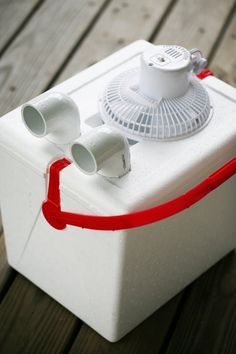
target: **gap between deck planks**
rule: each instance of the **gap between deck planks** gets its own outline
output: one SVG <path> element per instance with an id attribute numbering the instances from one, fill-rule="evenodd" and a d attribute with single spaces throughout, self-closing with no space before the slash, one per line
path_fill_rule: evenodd
<path id="1" fill-rule="evenodd" d="M 179 320 L 172 337 L 167 346 L 166 354 L 178 354 L 182 353 L 195 354 L 199 353 L 204 354 L 212 353 L 227 354 L 236 352 L 236 324 L 235 320 L 236 312 L 236 256 L 233 251 L 231 254 L 221 261 L 192 284 L 189 296 L 183 307 Z"/>
<path id="2" fill-rule="evenodd" d="M 98 13 L 109 0 L 102 0 L 91 1 L 81 0 L 69 0 L 65 2 L 64 0 L 46 0 L 42 5 L 12 43 L 3 54 L 0 64 L 0 85 L 1 89 L 0 94 L 1 99 L 0 110 L 1 115 L 12 109 L 43 91 L 57 71 L 63 64 L 65 59 L 71 52 L 79 39 L 87 33 L 88 29 L 95 21 Z"/>
<path id="3" fill-rule="evenodd" d="M 81 322 L 64 308 L 22 276 L 18 275 L 12 285 L 7 295 L 3 299 L 0 310 L 0 353 L 6 354 L 25 353 L 56 353 L 67 352 L 67 347 L 75 330 L 77 334 Z"/>
<path id="4" fill-rule="evenodd" d="M 15 273 L 8 265 L 6 255 L 4 237 L 2 233 L 0 236 L 0 303 L 9 286 L 14 278 Z"/>
<path id="5" fill-rule="evenodd" d="M 232 12 L 232 17 L 223 39 L 217 49 L 213 58 L 210 63 L 210 67 L 213 71 L 216 77 L 221 79 L 235 87 L 236 87 L 236 1 L 234 8 Z"/>
<path id="6" fill-rule="evenodd" d="M 121 1 L 113 1 L 104 13 L 100 20 L 95 25 L 89 35 L 78 49 L 69 63 L 58 78 L 56 83 L 63 81 L 89 65 L 98 61 L 120 48 L 135 40 L 142 38 L 148 40 L 151 36 L 155 44 L 177 44 L 182 45 L 187 48 L 195 47 L 200 48 L 206 58 L 209 54 L 223 28 L 228 16 L 232 11 L 234 4 L 234 0 L 226 0 L 223 2 L 219 0 L 210 0 L 206 1 L 202 0 L 191 1 L 181 0 L 173 2 L 169 2 L 171 11 L 162 24 L 157 33 L 153 33 L 154 27 L 161 19 L 164 14 L 162 0 L 155 12 L 157 6 L 155 0 L 150 1 L 145 1 L 145 5 L 140 5 L 140 3 L 133 0 L 129 2 L 131 6 L 122 7 Z M 138 21 L 133 22 L 134 18 Z"/>
<path id="7" fill-rule="evenodd" d="M 78 49 L 78 54 L 76 51 L 74 57 L 79 54 L 81 49 L 85 51 L 84 46 L 86 46 L 86 42 L 90 40 L 90 35 L 92 38 L 94 32 L 98 31 L 98 35 L 101 31 L 101 30 L 104 26 L 103 25 L 103 21 L 105 24 L 104 17 L 110 17 L 106 15 L 108 11 L 112 11 L 110 10 L 117 5 L 117 6 L 122 2 L 117 2 L 113 1 L 107 8 L 105 12 L 104 12 L 99 20 L 95 25 L 94 29 L 92 29 L 87 38 L 86 38 Z M 89 353 L 91 349 L 88 344 L 90 342 L 91 344 L 94 340 L 96 344 L 93 348 L 93 353 L 95 353 L 98 348 L 104 347 L 106 342 L 106 341 L 102 339 L 96 340 L 94 338 L 94 335 L 98 336 L 97 335 L 85 325 L 82 328 L 81 333 L 86 333 L 86 341 L 87 345 L 85 347 L 86 352 Z M 225 9 L 221 10 L 220 14 L 221 16 L 217 21 L 219 22 L 217 26 L 218 26 L 217 29 L 214 29 L 215 32 L 210 34 L 208 38 L 208 42 L 211 38 L 212 42 L 218 35 L 222 29 L 223 27 L 224 22 L 227 16 L 229 11 L 231 11 L 227 7 L 225 11 Z M 93 49 L 94 48 L 96 48 L 96 53 L 94 49 L 94 51 L 97 58 L 99 59 L 107 54 L 105 51 L 106 47 L 104 39 L 103 41 L 99 42 L 102 44 L 100 53 L 100 46 L 97 46 L 95 41 Z M 130 36 L 130 32 L 132 32 L 131 38 L 127 40 L 130 41 L 140 38 L 138 37 L 145 37 L 139 34 L 143 31 L 140 25 L 138 29 L 137 29 L 133 32 L 130 30 L 129 32 L 126 28 L 127 36 Z M 25 280 L 21 280 L 20 283 L 22 283 L 22 287 L 29 287 L 29 292 L 30 290 L 31 295 L 35 292 L 40 291 L 39 289 L 35 290 L 35 287 L 31 284 L 30 284 Z M 130 341 L 128 345 L 129 349 L 132 353 L 132 346 L 136 351 L 138 347 L 135 347 L 138 342 L 138 338 L 140 337 L 133 334 L 133 340 Z M 175 6 L 173 4 L 172 8 L 172 12 L 171 14 L 173 17 L 173 12 L 176 11 L 176 13 L 181 13 L 180 9 L 184 2 L 179 1 Z M 170 22 L 168 26 L 169 18 L 171 17 L 167 17 L 165 22 L 164 22 L 160 32 L 160 37 L 162 31 L 165 31 L 167 34 L 169 29 L 170 31 Z M 112 47 L 111 46 L 111 51 L 115 50 L 118 46 L 123 46 L 121 42 L 117 44 L 117 40 L 115 36 L 115 32 L 114 31 L 114 36 L 113 38 L 111 33 L 111 43 L 114 37 L 114 48 Z M 154 330 L 154 332 L 152 335 L 152 339 L 155 343 L 151 346 L 150 350 L 155 350 L 158 344 L 154 339 L 156 338 L 156 334 Z M 77 345 L 81 345 L 81 340 L 84 341 L 82 336 L 79 334 L 77 342 L 76 340 Z M 150 28 L 149 33 L 147 30 L 147 38 L 152 35 L 153 30 L 153 26 L 150 26 Z M 122 14 L 120 10 L 120 14 L 116 8 L 115 12 L 117 16 L 125 16 L 126 12 L 124 11 L 123 15 Z M 89 64 L 89 62 L 86 63 L 82 61 L 77 61 L 78 65 L 85 65 L 85 66 Z M 112 24 L 116 23 L 115 22 L 115 18 L 111 18 L 111 30 L 113 28 Z M 45 88 L 47 84 L 48 77 L 44 76 L 45 84 Z M 29 66 L 34 64 L 33 63 L 33 58 L 31 58 L 31 60 L 28 64 Z M 48 341 L 53 341 L 53 334 L 51 338 L 49 335 Z M 14 289 L 10 289 L 10 292 L 9 290 L 10 295 L 14 293 Z M 128 350 L 124 348 L 126 347 L 121 345 L 120 350 Z M 172 37 L 174 41 L 175 39 L 176 34 L 174 32 Z M 43 70 L 47 71 L 46 63 L 44 67 L 43 65 Z M 204 36 L 200 36 L 199 41 L 199 47 L 201 47 L 200 39 Z M 34 77 L 31 77 L 32 73 L 30 73 L 29 77 L 32 81 Z M 157 317 L 156 324 L 157 326 L 160 321 Z M 38 87 L 32 95 L 34 95 L 38 93 L 37 91 Z M 127 18 L 125 17 L 126 18 L 121 21 L 127 22 Z M 51 321 L 51 326 L 53 326 L 55 322 Z M 17 279 L 24 279 L 20 276 L 19 275 Z M 44 294 L 45 300 L 49 298 Z M 206 13 L 206 18 L 211 16 Z M 72 326 L 73 330 L 72 331 L 74 336 L 74 326 Z M 47 348 L 46 344 L 44 344 L 44 348 Z M 46 316 L 48 315 L 45 313 L 46 318 L 51 318 Z M 146 0 L 145 5 L 149 2 L 147 1 Z M 154 324 L 149 328 L 153 328 Z M 199 4 L 199 7 L 198 12 L 201 6 Z M 197 2 L 201 4 L 204 2 Z M 34 346 L 30 348 L 37 348 L 35 347 Z M 155 12 L 151 12 L 153 16 L 153 14 Z M 71 64 L 72 62 L 75 59 L 72 59 Z M 69 62 L 68 69 L 70 65 L 70 63 Z M 88 45 L 87 43 L 87 48 L 89 48 Z M 35 16 L 37 17 L 37 12 Z M 99 27 L 96 29 L 97 25 Z M 62 347 L 64 348 L 64 343 Z M 158 41 L 158 37 L 157 35 L 157 39 Z M 207 46 L 207 42 L 205 45 Z M 148 321 L 145 323 L 148 323 L 149 319 Z M 52 327 L 48 327 L 46 328 L 50 328 Z M 75 350 L 75 346 L 73 350 Z M 132 5 L 132 2 L 128 2 L 131 3 Z M 228 5 L 226 6 L 229 6 L 229 2 Z M 194 42 L 193 45 L 195 46 Z M 28 94 L 30 95 L 29 91 Z M 14 303 L 9 302 L 12 304 Z M 46 49 L 49 50 L 49 48 Z M 62 75 L 64 75 L 63 72 Z M 67 75 L 66 72 L 65 75 Z M 149 327 L 148 324 L 147 327 Z M 134 2 L 133 5 L 134 7 Z M 230 5 L 231 7 L 231 2 Z M 163 13 L 165 12 L 164 10 Z M 107 23 L 106 26 L 108 25 Z M 211 24 L 210 27 L 211 29 Z M 14 285 L 15 281 L 13 284 Z"/>
<path id="8" fill-rule="evenodd" d="M 8 0 L 1 0 L 0 3 L 0 58 L 1 55 L 14 39 L 24 25 L 38 8 L 42 4 L 42 0 L 35 0 L 13 1 L 12 0 L 10 5 Z"/>

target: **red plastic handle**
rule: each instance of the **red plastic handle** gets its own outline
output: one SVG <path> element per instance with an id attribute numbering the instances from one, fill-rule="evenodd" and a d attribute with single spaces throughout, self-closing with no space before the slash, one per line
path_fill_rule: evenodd
<path id="1" fill-rule="evenodd" d="M 180 196 L 163 204 L 147 209 L 127 214 L 112 216 L 100 216 L 88 215 L 66 212 L 61 210 L 60 203 L 59 178 L 60 171 L 69 165 L 71 162 L 66 159 L 59 160 L 55 162 L 50 166 L 48 196 L 42 207 L 43 213 L 50 225 L 57 229 L 64 229 L 67 225 L 71 225 L 84 228 L 98 230 L 115 230 L 128 229 L 142 226 L 162 220 L 180 212 L 188 208 L 200 200 L 227 180 L 235 174 L 236 174 L 236 156 L 220 168 L 199 184 Z"/>
<path id="2" fill-rule="evenodd" d="M 88 215 L 66 212 L 61 210 L 60 201 L 60 192 L 59 187 L 60 183 L 59 178 L 60 171 L 72 163 L 66 159 L 62 159 L 55 162 L 50 166 L 49 177 L 49 185 L 47 199 L 42 206 L 43 214 L 50 225 L 57 229 L 64 229 L 68 225 L 97 230 L 115 230 L 128 229 L 142 226 L 162 220 L 182 211 L 194 204 L 200 200 L 231 177 L 236 173 L 236 156 L 212 174 L 205 180 L 184 194 L 172 200 L 160 205 L 147 209 L 127 214 L 112 216 L 100 216 Z M 198 76 L 201 80 L 213 74 L 210 70 L 204 69 Z"/>
<path id="3" fill-rule="evenodd" d="M 198 78 L 202 80 L 203 79 L 209 76 L 213 76 L 213 72 L 212 71 L 208 69 L 205 69 L 201 71 L 197 76 Z"/>

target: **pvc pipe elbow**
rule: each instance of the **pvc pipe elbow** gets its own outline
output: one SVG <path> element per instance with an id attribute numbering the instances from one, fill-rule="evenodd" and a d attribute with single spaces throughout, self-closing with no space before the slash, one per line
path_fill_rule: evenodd
<path id="1" fill-rule="evenodd" d="M 78 108 L 74 101 L 67 95 L 60 93 L 49 93 L 23 105 L 21 110 L 22 118 L 24 124 L 31 134 L 39 138 L 46 137 L 50 141 L 57 144 L 67 144 L 78 138 L 80 134 L 80 117 Z"/>
<path id="2" fill-rule="evenodd" d="M 97 173 L 107 177 L 121 177 L 130 171 L 130 154 L 128 140 L 119 131 L 114 128 L 107 125 L 103 125 L 94 129 L 87 134 L 82 136 L 75 142 L 71 146 L 71 157 L 77 167 L 84 173 L 90 175 Z"/>

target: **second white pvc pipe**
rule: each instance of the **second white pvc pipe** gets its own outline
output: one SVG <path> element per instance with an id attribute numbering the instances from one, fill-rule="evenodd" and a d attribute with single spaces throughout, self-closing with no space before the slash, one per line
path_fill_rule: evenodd
<path id="1" fill-rule="evenodd" d="M 109 177 L 120 177 L 126 174 L 130 169 L 130 154 L 128 141 L 118 130 L 110 126 L 104 125 L 94 129 L 87 134 L 82 136 L 75 142 L 71 145 L 71 155 L 74 162 L 81 171 L 89 175 L 94 174 L 98 172 L 103 175 Z"/>

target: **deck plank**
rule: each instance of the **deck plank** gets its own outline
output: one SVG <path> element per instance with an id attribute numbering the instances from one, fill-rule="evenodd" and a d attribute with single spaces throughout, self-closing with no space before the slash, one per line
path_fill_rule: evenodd
<path id="1" fill-rule="evenodd" d="M 189 297 L 182 312 L 167 351 L 168 354 L 200 354 L 211 353 L 218 354 L 235 353 L 236 347 L 236 324 L 235 320 L 236 314 L 236 253 L 232 253 L 222 260 L 201 277 L 197 281 L 193 283 Z"/>
<path id="2" fill-rule="evenodd" d="M 184 0 L 180 0 L 175 7 L 154 40 L 154 43 L 174 44 L 178 44 L 190 49 L 192 47 L 199 48 L 206 57 L 208 57 L 223 28 L 226 21 L 234 6 L 234 0 L 207 0 L 209 1 L 202 0 L 188 1 Z"/>
<path id="3" fill-rule="evenodd" d="M 0 348 L 1 353 L 9 353 L 13 354 L 20 353 L 45 353 L 56 354 L 66 352 L 74 333 L 77 333 L 80 321 L 68 311 L 22 276 L 18 275 L 3 300 L 0 307 Z"/>
<path id="4" fill-rule="evenodd" d="M 156 1 L 150 0 L 146 0 L 145 5 L 134 0 L 126 1 L 127 5 L 123 9 L 121 1 L 117 0 L 112 2 L 84 42 L 75 53 L 73 57 L 57 80 L 57 83 L 61 82 L 77 72 L 94 63 L 129 43 L 140 38 L 148 40 L 152 36 L 155 26 L 158 30 L 157 22 L 161 20 L 166 10 L 170 8 L 171 11 L 153 39 L 154 43 L 170 44 L 174 43 L 185 46 L 187 48 L 196 47 L 200 48 L 205 56 L 209 55 L 223 27 L 228 15 L 232 11 L 234 0 L 227 0 L 223 2 L 220 0 L 197 0 L 193 2 L 188 2 L 184 0 L 180 0 L 176 3 L 162 1 L 158 3 L 158 11 L 156 11 Z M 135 13 L 135 22 L 131 20 Z"/>
<path id="5" fill-rule="evenodd" d="M 145 2 L 133 0 L 113 0 L 94 27 L 89 35 L 78 49 L 73 57 L 56 82 L 61 82 L 73 75 L 77 72 L 111 54 L 115 51 L 136 40 L 141 39 L 149 39 L 153 32 L 172 2 L 169 0 L 158 0 L 158 11 L 156 0 L 145 0 Z"/>
<path id="6" fill-rule="evenodd" d="M 0 236 L 0 302 L 2 298 L 3 297 L 6 290 L 11 281 L 12 277 L 13 279 L 14 272 L 10 266 L 8 265 L 6 256 L 5 247 L 4 237 L 2 233 Z"/>
<path id="7" fill-rule="evenodd" d="M 41 0 L 26 0 L 22 1 L 14 0 L 8 1 L 10 0 L 1 0 L 0 3 L 0 53 L 6 45 L 17 33 L 17 32 L 24 22 L 26 18 L 30 15 L 36 6 L 42 2 Z"/>
<path id="8" fill-rule="evenodd" d="M 98 334 L 86 325 L 83 325 L 71 349 L 70 354 L 78 354 L 80 353 L 87 354 L 154 354 L 159 353 L 167 334 L 173 319 L 173 315 L 176 311 L 182 298 L 182 292 L 174 298 L 135 329 L 123 338 L 118 343 L 111 343 L 105 340 Z"/>
<path id="9" fill-rule="evenodd" d="M 234 14 L 229 26 L 219 47 L 218 48 L 212 61 L 210 64 L 210 67 L 214 73 L 216 77 L 220 78 L 235 87 L 236 87 L 236 10 L 234 10 Z"/>
<path id="10" fill-rule="evenodd" d="M 67 57 L 95 19 L 98 12 L 105 1 L 103 0 L 90 1 L 80 0 L 70 0 L 66 1 L 62 0 L 46 0 L 34 15 L 31 20 L 5 52 L 1 60 L 0 67 L 0 115 L 5 113 L 43 91 L 52 78 L 63 64 Z"/>

